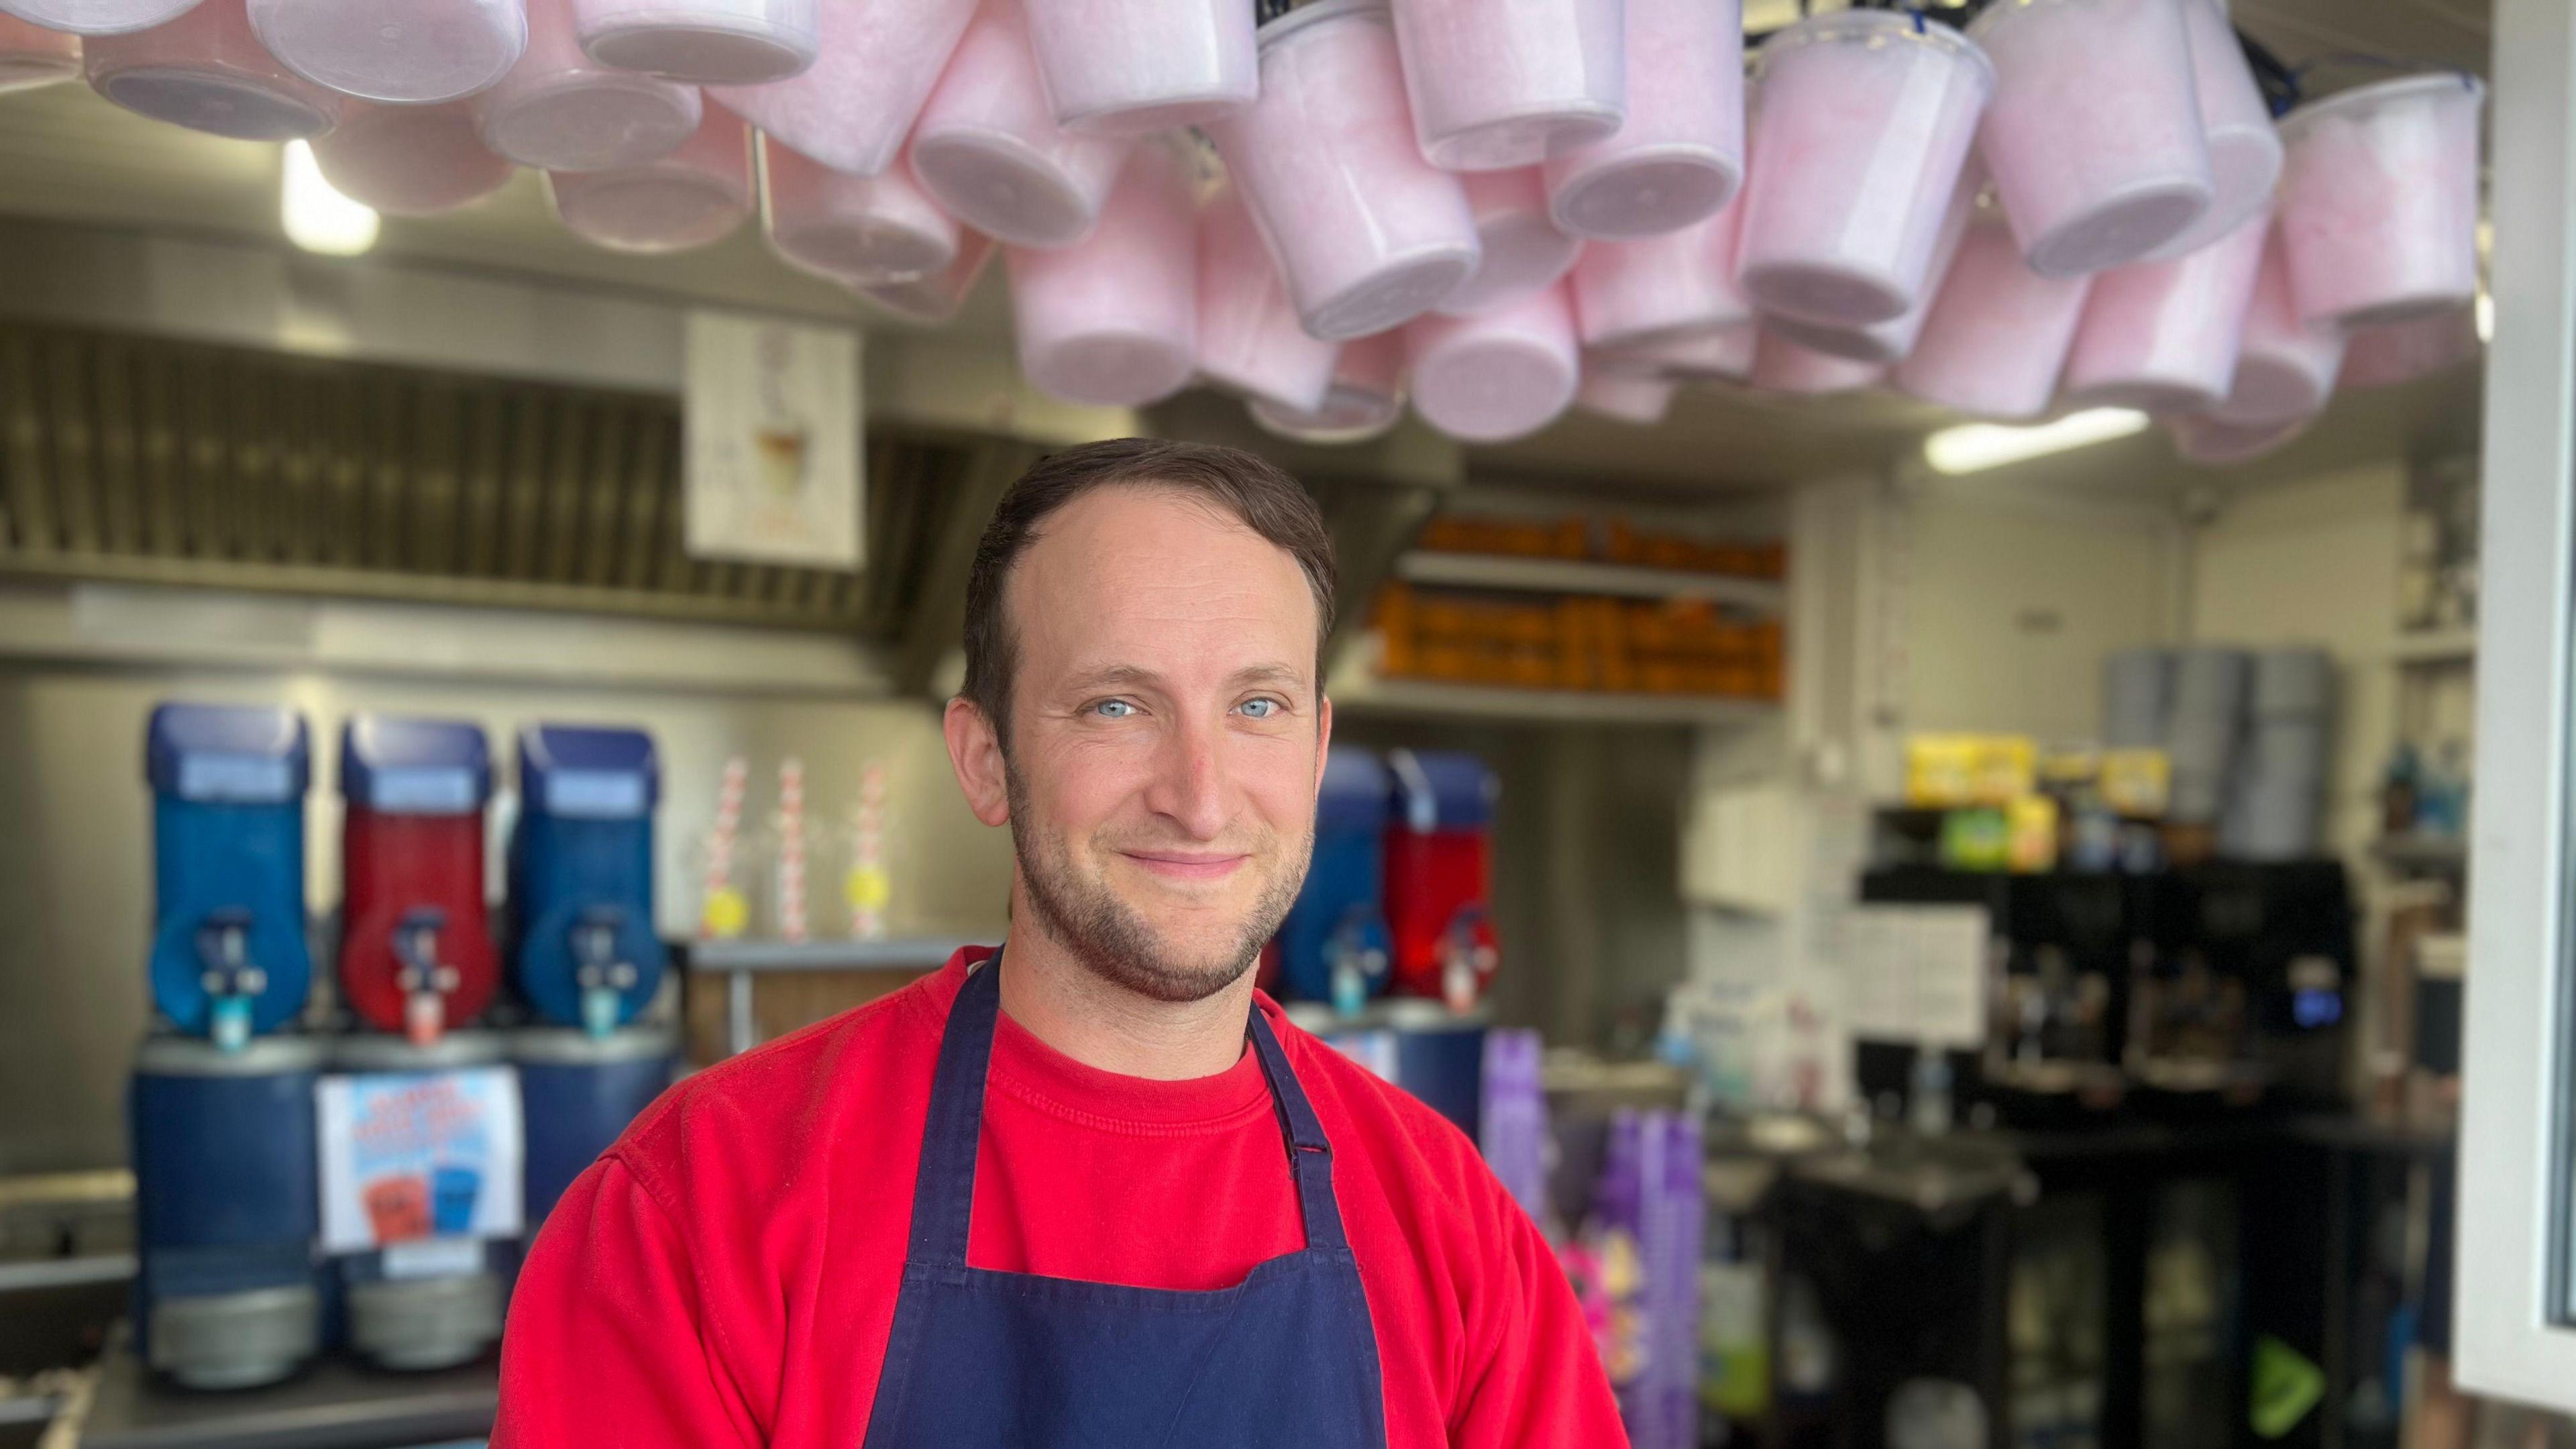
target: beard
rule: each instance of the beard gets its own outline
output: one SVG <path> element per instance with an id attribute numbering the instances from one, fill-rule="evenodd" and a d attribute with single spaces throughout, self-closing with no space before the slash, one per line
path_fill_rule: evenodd
<path id="1" fill-rule="evenodd" d="M 1031 907 L 1046 932 L 1098 978 L 1149 999 L 1171 1003 L 1194 1003 L 1223 991 L 1250 970 L 1287 915 L 1301 889 L 1312 846 L 1311 828 L 1300 848 L 1283 860 L 1275 850 L 1267 855 L 1281 864 L 1260 892 L 1234 940 L 1209 955 L 1185 955 L 1103 879 L 1078 868 L 1062 836 L 1039 829 L 1020 772 L 1006 761 L 1005 768 L 1013 847 Z M 1249 863 L 1259 863 L 1265 854 L 1256 850 Z"/>

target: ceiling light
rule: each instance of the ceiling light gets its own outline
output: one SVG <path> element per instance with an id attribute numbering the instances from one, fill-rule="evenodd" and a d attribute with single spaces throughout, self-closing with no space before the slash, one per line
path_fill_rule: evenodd
<path id="1" fill-rule="evenodd" d="M 376 211 L 337 192 L 322 175 L 308 141 L 291 140 L 285 148 L 281 196 L 281 222 L 288 239 L 306 250 L 333 256 L 356 256 L 369 250 L 378 238 L 380 222 Z"/>
<path id="2" fill-rule="evenodd" d="M 2490 344 L 2493 338 L 2494 326 L 2494 304 L 2492 294 L 2481 288 L 2475 297 L 2474 310 L 2475 329 L 2481 344 Z"/>
<path id="3" fill-rule="evenodd" d="M 2135 434 L 2149 427 L 2147 414 L 2129 409 L 2103 408 L 2077 412 L 2044 424 L 2025 427 L 1973 424 L 1944 429 L 1927 436 L 1924 446 L 1925 460 L 1938 472 L 1954 475 L 1975 472 Z"/>

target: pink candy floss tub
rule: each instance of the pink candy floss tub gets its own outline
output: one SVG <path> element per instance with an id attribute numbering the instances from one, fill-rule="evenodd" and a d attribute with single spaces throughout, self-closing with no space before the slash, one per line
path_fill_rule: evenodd
<path id="1" fill-rule="evenodd" d="M 1034 49 L 1054 116 L 1068 128 L 1094 134 L 1133 136 L 1210 122 L 1248 106 L 1259 88 L 1252 5 L 1245 0 L 1024 0 Z"/>
<path id="2" fill-rule="evenodd" d="M 1411 141 L 1403 82 L 1386 8 L 1369 0 L 1319 0 L 1264 25 L 1259 34 L 1262 92 L 1250 109 L 1214 124 L 1208 130 L 1277 259 L 1309 333 L 1336 341 L 1391 329 L 1443 303 L 1474 274 L 1482 258 L 1476 222 L 1459 179 L 1426 163 Z"/>
<path id="3" fill-rule="evenodd" d="M 1750 377 L 1758 355 L 1759 329 L 1749 322 L 1686 336 L 1634 346 L 1606 349 L 1587 354 L 1587 367 L 1600 372 L 1700 380 L 1744 381 Z"/>
<path id="4" fill-rule="evenodd" d="M 1981 152 L 2029 265 L 2044 275 L 2069 276 L 2120 266 L 2156 254 L 2200 222 L 2216 200 L 2211 161 L 2202 127 L 2181 0 L 1997 0 L 1969 29 L 1993 62 L 1998 82 L 1980 130 Z"/>
<path id="5" fill-rule="evenodd" d="M 2065 397 L 2076 406 L 2121 406 L 2153 412 L 2197 412 L 2216 406 L 2228 396 L 2268 228 L 2259 216 L 2205 249 L 2173 261 L 2134 264 L 2095 276 L 2064 378 Z"/>
<path id="6" fill-rule="evenodd" d="M 1628 239 L 1667 232 L 1714 215 L 1733 199 L 1744 173 L 1744 91 L 1740 0 L 1626 0 L 1625 53 L 1628 115 L 1616 134 L 1549 158 L 1544 171 L 1554 221 L 1566 231 L 1584 237 Z"/>
<path id="7" fill-rule="evenodd" d="M 814 62 L 820 49 L 819 8 L 827 0 L 573 0 L 573 10 L 583 49 L 600 63 L 700 84 L 750 86 L 800 75 Z M 829 0 L 849 5 L 861 0 Z"/>
<path id="8" fill-rule="evenodd" d="M 40 27 L 7 14 L 0 14 L 0 93 L 36 87 L 78 77 L 83 70 L 80 38 L 72 34 Z"/>
<path id="9" fill-rule="evenodd" d="M 2303 106 L 2280 123 L 2287 149 L 2280 214 L 2294 298 L 2302 318 L 2365 327 L 2469 304 L 2476 289 L 2480 111 L 2485 91 L 2476 79 L 2452 72 L 2398 79 L 2351 90 Z"/>
<path id="10" fill-rule="evenodd" d="M 1886 379 L 1886 367 L 1825 353 L 1766 330 L 1760 334 L 1749 382 L 1755 390 L 1793 395 L 1816 396 L 1839 394 L 1871 388 Z"/>
<path id="11" fill-rule="evenodd" d="M 1663 420 L 1681 384 L 1672 378 L 1652 374 L 1588 370 L 1576 394 L 1576 406 L 1590 412 L 1640 426 L 1652 426 Z"/>
<path id="12" fill-rule="evenodd" d="M 1567 234 L 1551 219 L 1545 183 L 1536 167 L 1468 173 L 1461 177 L 1477 229 L 1481 259 L 1474 274 L 1447 297 L 1438 310 L 1455 315 L 1477 311 L 1496 302 L 1531 292 L 1558 281 L 1573 265 L 1583 246 L 1582 239 Z"/>
<path id="13" fill-rule="evenodd" d="M 1982 179 L 1973 166 L 1964 171 L 1943 222 L 1929 273 L 1930 280 L 1916 304 L 1898 318 L 1859 329 L 1828 327 L 1785 315 L 1766 319 L 1763 326 L 1788 339 L 1816 350 L 1862 362 L 1883 365 L 1896 363 L 1914 351 L 1940 285 L 1953 263 L 1971 219 L 1977 211 Z"/>
<path id="14" fill-rule="evenodd" d="M 2304 433 L 2312 418 L 2302 417 L 2274 424 L 2238 425 L 2202 415 L 2177 414 L 2161 420 L 2179 455 L 2188 461 L 2205 466 L 2228 466 L 2251 461 L 2283 447 Z"/>
<path id="15" fill-rule="evenodd" d="M 2039 417 L 2049 409 L 2093 281 L 2088 277 L 2048 279 L 2030 270 L 2003 216 L 1984 210 L 1971 223 L 1911 353 L 1893 374 L 1896 385 L 1910 395 L 1978 418 L 2021 420 Z"/>
<path id="16" fill-rule="evenodd" d="M 281 141 L 320 135 L 338 122 L 344 97 L 291 72 L 262 46 L 249 25 L 242 0 L 205 0 L 154 29 L 89 37 L 84 46 L 85 71 L 91 88 L 116 104 L 157 120 L 237 140 Z"/>
<path id="17" fill-rule="evenodd" d="M 1286 286 L 1242 199 L 1230 186 L 1219 187 L 1204 199 L 1199 213 L 1197 370 L 1230 389 L 1301 413 L 1321 408 L 1330 385 L 1340 346 L 1313 338 L 1303 330 Z"/>
<path id="18" fill-rule="evenodd" d="M 2298 317 L 2291 295 L 2278 229 L 2274 228 L 2266 243 L 2251 302 L 2248 307 L 2234 380 L 2228 397 L 2210 413 L 2214 420 L 2244 426 L 2275 425 L 2307 417 L 2322 410 L 2331 397 L 2346 351 L 2346 336 L 2340 326 L 2307 324 Z"/>
<path id="19" fill-rule="evenodd" d="M 2337 387 L 2364 389 L 2399 385 L 2469 362 L 2479 354 L 2480 346 L 2473 309 L 2465 307 L 2406 320 L 2355 329 L 2350 333 Z"/>
<path id="20" fill-rule="evenodd" d="M 874 177 L 853 176 L 830 168 L 765 134 L 759 138 L 762 161 L 764 233 L 773 252 L 798 268 L 851 285 L 885 284 L 944 271 L 957 257 L 960 235 L 956 222 L 939 209 L 901 166 Z"/>
<path id="21" fill-rule="evenodd" d="M 1582 341 L 1587 348 L 1624 348 L 1750 323 L 1754 312 L 1735 284 L 1732 262 L 1736 215 L 1732 209 L 1708 220 L 1664 235 L 1632 242 L 1588 242 L 1569 279 Z"/>
<path id="22" fill-rule="evenodd" d="M 1581 379 L 1581 362 L 1570 305 L 1562 286 L 1546 288 L 1466 317 L 1428 316 L 1409 324 L 1404 333 L 1413 408 L 1433 427 L 1464 442 L 1491 443 L 1526 436 L 1554 421 L 1571 403 Z"/>
<path id="23" fill-rule="evenodd" d="M 509 181 L 515 170 L 511 162 L 490 152 L 479 140 L 470 108 L 463 101 L 428 107 L 382 106 L 349 102 L 338 127 L 311 142 L 318 169 L 335 190 L 384 214 L 400 216 L 432 215 L 453 210 L 493 194 Z"/>
<path id="24" fill-rule="evenodd" d="M 1404 342 L 1400 330 L 1344 342 L 1336 362 L 1332 384 L 1321 407 L 1311 412 L 1296 412 L 1256 398 L 1247 410 L 1257 424 L 1279 436 L 1310 443 L 1343 444 L 1365 441 L 1390 431 L 1401 419 L 1404 401 Z"/>
<path id="25" fill-rule="evenodd" d="M 698 88 L 593 62 L 579 47 L 568 0 L 528 0 L 529 40 L 525 54 L 500 82 L 471 101 L 484 146 L 520 164 L 550 171 L 604 170 L 642 165 L 672 152 L 699 130 L 705 111 Z"/>
<path id="26" fill-rule="evenodd" d="M 1089 236 L 1072 247 L 1056 249 L 1006 248 L 1021 374 L 1039 389 L 1065 401 L 1102 406 L 1135 406 L 1167 396 L 1189 383 L 1197 349 L 1195 167 L 1174 145 L 1158 137 L 1136 145 Z"/>
<path id="27" fill-rule="evenodd" d="M 1625 35 L 1621 0 L 1396 0 L 1394 17 L 1421 155 L 1447 170 L 1473 171 L 1532 165 L 1571 148 L 1606 138 L 1618 130 L 1626 114 Z"/>
<path id="28" fill-rule="evenodd" d="M 196 6 L 200 0 L 0 0 L 0 11 L 47 30 L 87 36 L 109 35 L 145 29 L 167 23 Z"/>
<path id="29" fill-rule="evenodd" d="M 997 243 L 981 234 L 961 229 L 956 259 L 942 271 L 907 280 L 857 286 L 856 293 L 871 303 L 910 322 L 932 325 L 948 322 L 956 313 L 999 248 Z"/>
<path id="30" fill-rule="evenodd" d="M 2200 118 L 2211 165 L 2214 200 L 2201 219 L 2153 256 L 2158 261 L 2189 253 L 2232 231 L 2256 211 L 2269 205 L 2282 170 L 2284 149 L 2269 108 L 2229 20 L 2226 0 L 2182 0 Z"/>
<path id="31" fill-rule="evenodd" d="M 820 12 L 819 53 L 813 65 L 798 76 L 760 86 L 717 86 L 710 95 L 770 136 L 827 167 L 860 176 L 878 176 L 899 160 L 905 140 L 975 13 L 975 0 L 826 0 Z"/>
<path id="32" fill-rule="evenodd" d="M 944 209 L 968 225 L 1017 247 L 1063 247 L 1077 242 L 1090 231 L 1132 148 L 1129 141 L 1075 134 L 1059 125 L 1044 101 L 1023 16 L 1017 0 L 985 0 L 948 63 L 913 132 L 911 160 L 916 177 Z"/>
<path id="33" fill-rule="evenodd" d="M 645 253 L 673 252 L 710 244 L 733 232 L 751 213 L 754 201 L 749 156 L 750 134 L 744 122 L 719 108 L 709 107 L 697 133 L 668 155 L 636 167 L 590 172 L 549 172 L 548 180 L 558 218 L 573 232 L 609 249 Z"/>
<path id="34" fill-rule="evenodd" d="M 1933 252 L 1995 74 L 1980 50 L 1957 32 L 1915 16 L 1885 11 L 1844 11 L 1800 21 L 1772 35 L 1758 54 L 1762 90 L 1745 195 L 1738 277 L 1745 295 L 1762 311 L 1845 328 L 1865 327 L 1904 315 L 1930 289 Z"/>
<path id="35" fill-rule="evenodd" d="M 253 28 L 270 52 L 300 75 L 348 95 L 383 103 L 430 104 L 463 98 L 496 83 L 520 57 L 528 40 L 524 0 L 250 0 L 248 12 Z"/>

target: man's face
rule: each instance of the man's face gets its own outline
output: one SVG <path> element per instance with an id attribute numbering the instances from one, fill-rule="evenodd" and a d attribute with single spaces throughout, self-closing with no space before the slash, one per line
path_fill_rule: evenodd
<path id="1" fill-rule="evenodd" d="M 1153 486 L 1113 486 L 1084 496 L 1049 517 L 1014 569 L 1003 602 L 1018 647 L 1004 797 L 1028 900 L 1051 934 L 1099 975 L 1144 995 L 1173 1002 L 1203 999 L 1240 978 L 1287 913 L 1307 869 L 1329 715 L 1316 678 L 1317 605 L 1294 558 L 1216 508 Z"/>

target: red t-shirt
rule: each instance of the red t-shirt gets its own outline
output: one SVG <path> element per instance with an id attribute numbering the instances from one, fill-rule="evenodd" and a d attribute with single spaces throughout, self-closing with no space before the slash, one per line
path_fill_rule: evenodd
<path id="1" fill-rule="evenodd" d="M 564 1196 L 535 1242 L 518 1283 L 505 1338 L 496 1447 L 763 1445 L 850 1449 L 862 1443 L 895 1308 L 934 1061 L 968 953 L 898 993 L 696 1075 L 666 1094 Z M 1334 1147 L 1334 1185 L 1375 1327 L 1390 1448 L 1624 1445 L 1614 1401 L 1571 1290 L 1541 1235 L 1455 1126 L 1289 1023 L 1267 997 L 1258 999 Z M 1255 1055 L 1216 1077 L 1167 1083 L 1102 1073 L 1050 1049 L 1003 1014 L 996 1026 L 974 1197 L 969 1263 L 981 1268 L 1177 1290 L 1221 1288 L 1304 1241 L 1280 1130 Z"/>

